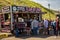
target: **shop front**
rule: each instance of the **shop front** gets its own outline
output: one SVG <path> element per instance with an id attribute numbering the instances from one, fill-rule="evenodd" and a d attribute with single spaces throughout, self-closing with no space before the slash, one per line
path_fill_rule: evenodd
<path id="1" fill-rule="evenodd" d="M 2 16 L 3 20 L 0 23 L 3 21 L 4 23 L 1 25 L 1 28 L 2 28 L 2 32 L 4 32 L 5 30 L 13 30 L 14 29 L 15 25 L 17 25 L 18 28 L 21 27 L 21 25 L 24 25 L 24 27 L 23 28 L 25 28 L 26 25 L 25 25 L 28 20 L 33 19 L 35 16 L 38 21 L 41 21 L 42 20 L 42 17 L 41 16 L 42 16 L 42 14 L 45 14 L 41 10 L 40 8 L 26 7 L 25 6 L 6 6 L 2 8 L 2 15 L 1 16 Z M 10 31 L 7 31 L 10 32 Z M 3 16 L 2 15 L 3 15 Z M 16 24 L 15 24 L 16 23 Z M 18 25 L 19 25 L 19 26 Z"/>
<path id="2" fill-rule="evenodd" d="M 10 17 L 9 19 L 10 11 L 9 6 L 4 6 L 6 7 L 2 7 L 0 17 L 0 22 L 1 26 L 0 24 L 1 30 L 0 31 L 3 32 L 10 32 L 10 26 L 9 28 L 10 24 Z"/>

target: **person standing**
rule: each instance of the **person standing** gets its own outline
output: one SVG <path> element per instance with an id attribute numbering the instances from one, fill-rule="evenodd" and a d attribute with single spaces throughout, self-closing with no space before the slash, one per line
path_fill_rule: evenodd
<path id="1" fill-rule="evenodd" d="M 45 30 L 44 34 L 48 34 L 48 20 L 46 18 L 44 21 L 44 26 Z"/>
<path id="2" fill-rule="evenodd" d="M 52 21 L 51 24 L 52 28 L 53 26 L 54 31 L 54 35 L 56 35 L 56 21 Z"/>
<path id="3" fill-rule="evenodd" d="M 39 23 L 36 19 L 35 17 L 31 23 L 31 29 L 33 30 L 33 34 L 37 35 L 38 33 L 38 27 Z"/>
<path id="4" fill-rule="evenodd" d="M 42 20 L 40 23 L 39 21 L 39 32 L 40 34 L 43 33 L 44 29 L 44 25 Z"/>
<path id="5" fill-rule="evenodd" d="M 59 21 L 59 17 L 57 17 L 56 24 L 56 36 L 58 36 L 60 30 Z"/>

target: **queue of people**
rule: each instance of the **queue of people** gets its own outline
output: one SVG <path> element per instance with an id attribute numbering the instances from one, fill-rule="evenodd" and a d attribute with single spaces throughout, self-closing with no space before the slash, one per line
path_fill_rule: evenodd
<path id="1" fill-rule="evenodd" d="M 49 35 L 58 35 L 58 31 L 60 31 L 59 20 L 58 19 L 56 20 L 52 20 L 48 21 L 50 20 L 45 19 L 41 21 L 38 21 L 35 17 L 34 19 L 27 21 L 26 24 L 25 30 L 27 35 L 33 35 L 31 34 L 36 35 L 40 34 L 40 31 L 43 30 L 42 33 L 42 34 Z M 16 33 L 17 32 L 19 32 L 20 29 L 17 28 L 16 30 L 18 30 L 14 32 Z M 20 33 L 17 33 L 18 34 Z"/>

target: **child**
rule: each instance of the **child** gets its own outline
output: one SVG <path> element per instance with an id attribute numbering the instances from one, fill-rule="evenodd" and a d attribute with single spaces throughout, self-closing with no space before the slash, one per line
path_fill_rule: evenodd
<path id="1" fill-rule="evenodd" d="M 16 37 L 19 37 L 19 31 L 17 27 L 14 31 Z"/>
<path id="2" fill-rule="evenodd" d="M 48 30 L 49 30 L 49 35 L 54 35 L 54 31 L 52 26 L 50 26 Z"/>

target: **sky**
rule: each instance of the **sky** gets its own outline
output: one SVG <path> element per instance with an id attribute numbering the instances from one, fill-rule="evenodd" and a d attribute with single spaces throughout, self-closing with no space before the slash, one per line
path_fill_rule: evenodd
<path id="1" fill-rule="evenodd" d="M 48 8 L 49 8 L 48 5 L 49 3 L 50 5 L 50 9 L 56 10 L 60 10 L 60 0 L 30 0 L 40 4 L 45 7 Z"/>

